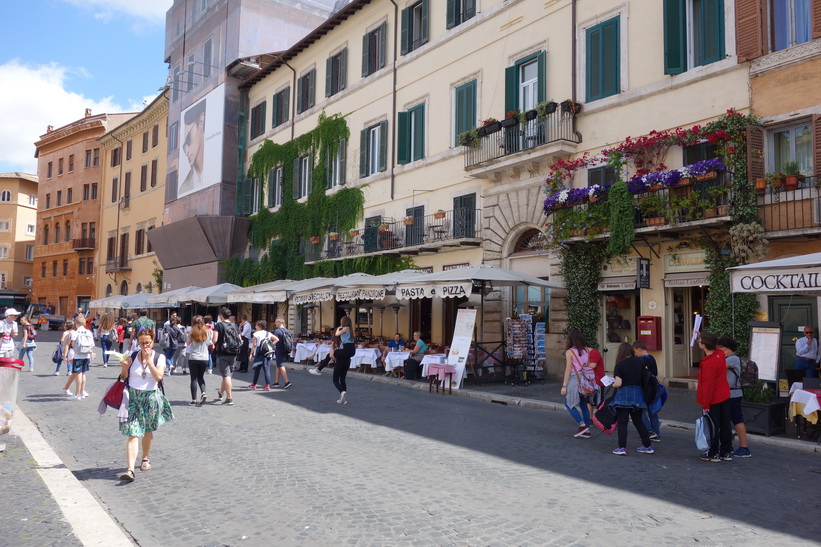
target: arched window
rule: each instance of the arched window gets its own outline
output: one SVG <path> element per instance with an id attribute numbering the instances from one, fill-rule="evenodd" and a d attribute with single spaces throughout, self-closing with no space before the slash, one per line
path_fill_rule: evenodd
<path id="1" fill-rule="evenodd" d="M 120 288 L 120 295 L 125 296 L 129 295 L 128 294 L 128 286 L 127 281 L 123 280 L 121 283 Z"/>
<path id="2" fill-rule="evenodd" d="M 54 239 L 55 243 L 59 243 L 60 241 L 60 225 L 58 222 L 56 225 L 55 223 L 54 234 L 55 234 Z"/>
<path id="3" fill-rule="evenodd" d="M 66 221 L 65 226 L 65 241 L 70 241 L 71 237 L 71 226 L 70 221 Z"/>
<path id="4" fill-rule="evenodd" d="M 142 287 L 141 283 L 138 283 L 136 286 L 136 293 L 141 293 L 142 291 Z"/>
<path id="5" fill-rule="evenodd" d="M 111 284 L 108 284 L 105 291 L 106 297 L 108 297 L 112 296 L 113 290 L 113 288 Z"/>
<path id="6" fill-rule="evenodd" d="M 10 202 L 11 200 L 11 192 L 7 190 L 3 190 L 0 194 L 0 201 L 5 202 Z"/>
<path id="7" fill-rule="evenodd" d="M 49 227 L 50 226 L 46 225 L 43 228 L 43 244 L 48 246 L 49 242 Z"/>
<path id="8" fill-rule="evenodd" d="M 512 249 L 512 253 L 527 252 L 545 249 L 545 239 L 543 233 L 537 229 L 529 229 L 521 235 Z"/>

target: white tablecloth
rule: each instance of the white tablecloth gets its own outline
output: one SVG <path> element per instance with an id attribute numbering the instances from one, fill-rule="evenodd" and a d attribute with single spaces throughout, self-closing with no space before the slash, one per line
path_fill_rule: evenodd
<path id="1" fill-rule="evenodd" d="M 318 345 L 317 343 L 297 343 L 294 350 L 294 362 L 298 363 L 308 359 L 312 359 Z"/>
<path id="2" fill-rule="evenodd" d="M 331 347 L 329 343 L 321 343 L 317 348 L 314 354 L 313 359 L 315 362 L 319 362 L 323 360 L 330 352 L 330 347 Z"/>
<path id="3" fill-rule="evenodd" d="M 350 368 L 357 368 L 363 365 L 368 365 L 372 368 L 376 368 L 378 359 L 381 357 L 381 352 L 379 348 L 358 348 L 356 352 L 355 356 L 351 358 L 351 363 Z"/>
<path id="4" fill-rule="evenodd" d="M 396 368 L 402 367 L 404 360 L 410 356 L 410 352 L 390 352 L 386 354 L 385 363 L 385 368 L 386 372 L 390 372 Z"/>
<path id="5" fill-rule="evenodd" d="M 796 382 L 791 387 L 790 410 L 790 418 L 793 418 L 796 413 L 801 410 L 793 407 L 793 403 L 798 403 L 803 406 L 803 412 L 800 413 L 812 423 L 816 423 L 817 419 L 817 415 L 813 416 L 814 413 L 821 410 L 821 406 L 815 393 L 808 391 L 802 389 L 803 383 Z"/>
<path id="6" fill-rule="evenodd" d="M 430 363 L 441 364 L 445 364 L 446 354 L 426 354 L 421 361 L 422 369 L 422 378 L 426 378 L 428 375 L 428 369 L 427 365 Z"/>

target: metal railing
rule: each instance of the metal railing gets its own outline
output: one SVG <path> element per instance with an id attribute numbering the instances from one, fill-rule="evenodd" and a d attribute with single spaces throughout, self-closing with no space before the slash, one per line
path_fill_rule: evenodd
<path id="1" fill-rule="evenodd" d="M 110 258 L 106 261 L 105 268 L 106 273 L 114 272 L 129 271 L 131 270 L 127 256 L 117 256 Z"/>
<path id="2" fill-rule="evenodd" d="M 636 203 L 638 214 L 636 221 L 637 225 L 661 225 L 678 224 L 729 215 L 730 191 L 728 181 L 728 176 L 724 173 L 715 173 L 715 177 L 704 180 L 696 180 L 686 184 L 644 193 L 636 194 Z"/>
<path id="3" fill-rule="evenodd" d="M 573 131 L 573 115 L 558 110 L 542 119 L 538 118 L 514 125 L 480 137 L 474 144 L 463 147 L 465 169 L 479 164 L 557 141 L 565 141 L 577 144 L 581 141 L 579 134 Z"/>
<path id="4" fill-rule="evenodd" d="M 92 250 L 96 248 L 96 242 L 95 238 L 89 238 L 78 238 L 72 240 L 72 249 L 76 251 L 83 250 Z"/>
<path id="5" fill-rule="evenodd" d="M 816 185 L 818 177 L 802 177 L 795 188 L 784 185 L 776 188 L 770 187 L 758 192 L 757 200 L 759 215 L 767 232 L 781 232 L 799 230 L 815 229 L 821 226 L 821 193 Z"/>

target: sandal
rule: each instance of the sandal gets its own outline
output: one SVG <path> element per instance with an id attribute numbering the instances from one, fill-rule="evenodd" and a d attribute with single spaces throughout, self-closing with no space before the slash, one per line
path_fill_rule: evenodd
<path id="1" fill-rule="evenodd" d="M 135 476 L 134 471 L 130 469 L 120 475 L 119 478 L 120 480 L 128 482 L 132 482 L 135 480 Z"/>
<path id="2" fill-rule="evenodd" d="M 140 468 L 142 471 L 146 471 L 151 469 L 151 465 L 149 459 L 145 458 L 143 458 L 141 464 Z"/>

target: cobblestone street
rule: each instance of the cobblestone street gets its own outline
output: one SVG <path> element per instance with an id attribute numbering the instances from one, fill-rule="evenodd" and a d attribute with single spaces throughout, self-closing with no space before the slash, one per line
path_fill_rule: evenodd
<path id="1" fill-rule="evenodd" d="M 470 398 L 429 394 L 396 382 L 366 382 L 355 373 L 349 375 L 350 404 L 339 406 L 329 373 L 315 378 L 299 367 L 290 372 L 292 389 L 249 392 L 249 375 L 237 375 L 233 408 L 209 403 L 201 408 L 189 406 L 188 376 L 171 376 L 165 383 L 176 417 L 156 434 L 150 472 L 137 472 L 137 481 L 126 486 L 115 477 L 124 469 L 124 437 L 119 433 L 113 410 L 101 417 L 95 412 L 103 389 L 115 378 L 117 369 L 93 365 L 88 382 L 89 399 L 69 402 L 60 391 L 66 376 L 55 376 L 48 358 L 54 346 L 42 338 L 35 373 L 22 372 L 18 402 L 63 462 L 137 545 L 498 545 L 591 544 L 718 545 L 811 544 L 821 536 L 818 520 L 800 518 L 817 504 L 821 478 L 817 454 L 776 446 L 754 445 L 754 458 L 712 464 L 699 461 L 690 432 L 665 429 L 655 456 L 639 455 L 636 431 L 630 429 L 628 458 L 613 457 L 614 438 L 595 433 L 591 440 L 573 439 L 574 424 L 565 413 L 498 405 Z M 7 544 L 78 544 L 35 475 L 25 470 L 25 448 L 13 434 L 2 460 L 4 490 L 10 510 L 0 520 Z M 217 376 L 206 376 L 209 399 L 216 395 Z"/>

